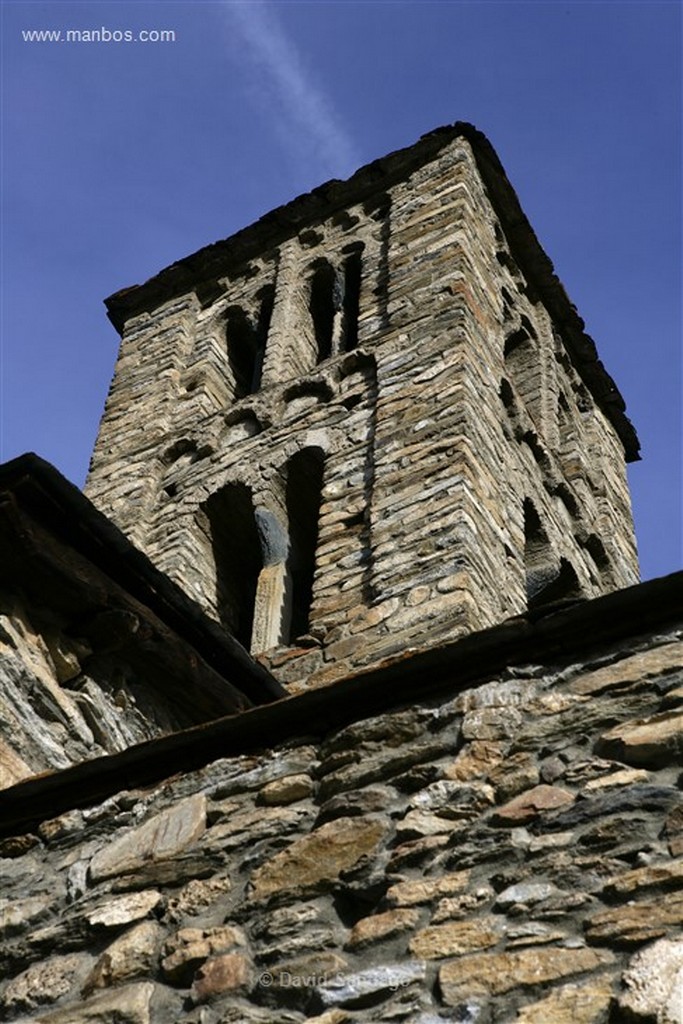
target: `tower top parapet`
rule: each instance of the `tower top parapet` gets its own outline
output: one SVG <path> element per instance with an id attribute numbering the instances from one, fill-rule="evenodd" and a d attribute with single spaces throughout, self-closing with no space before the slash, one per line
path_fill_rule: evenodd
<path id="1" fill-rule="evenodd" d="M 346 180 L 333 179 L 265 214 L 258 221 L 171 264 L 144 283 L 120 289 L 105 300 L 109 318 L 120 334 L 127 320 L 194 289 L 209 290 L 215 280 L 243 266 L 260 253 L 303 231 L 307 226 L 330 217 L 352 205 L 366 202 L 435 158 L 441 150 L 457 138 L 467 139 L 514 259 L 556 323 L 562 327 L 562 339 L 577 372 L 612 423 L 624 447 L 627 461 L 638 461 L 640 446 L 636 431 L 626 415 L 624 398 L 599 358 L 594 341 L 585 330 L 585 324 L 565 290 L 523 210 L 497 154 L 486 135 L 468 122 L 459 121 L 427 132 L 417 142 L 364 165 Z"/>

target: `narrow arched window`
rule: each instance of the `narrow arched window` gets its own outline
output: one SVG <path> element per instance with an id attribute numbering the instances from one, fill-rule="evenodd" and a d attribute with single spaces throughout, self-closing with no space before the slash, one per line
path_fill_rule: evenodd
<path id="1" fill-rule="evenodd" d="M 547 585 L 551 583 L 556 574 L 556 567 L 553 563 L 551 546 L 546 533 L 542 526 L 538 513 L 534 505 L 529 499 L 525 499 L 523 507 L 524 513 L 524 539 L 525 543 L 524 554 L 527 600 L 530 607 L 537 603 Z"/>
<path id="2" fill-rule="evenodd" d="M 345 351 L 350 351 L 356 348 L 358 341 L 358 327 L 360 300 L 361 274 L 361 251 L 355 251 L 346 258 L 344 265 L 343 323 L 343 335 L 342 346 Z"/>
<path id="3" fill-rule="evenodd" d="M 317 354 L 316 359 L 318 363 L 331 356 L 335 322 L 335 314 L 341 307 L 342 294 L 334 268 L 326 261 L 321 261 L 315 270 L 311 279 L 310 288 L 309 308 L 313 326 Z"/>
<path id="4" fill-rule="evenodd" d="M 215 606 L 219 621 L 246 649 L 250 648 L 254 616 L 256 588 L 263 561 L 251 493 L 248 487 L 241 483 L 230 483 L 210 497 L 202 508 L 207 520 L 215 568 Z"/>
<path id="5" fill-rule="evenodd" d="M 538 420 L 540 416 L 542 385 L 542 371 L 536 332 L 527 317 L 522 316 L 520 326 L 506 337 L 504 347 L 504 356 L 506 376 L 513 386 L 517 394 L 534 420 Z"/>
<path id="6" fill-rule="evenodd" d="M 313 587 L 324 464 L 323 453 L 319 448 L 309 448 L 301 451 L 291 457 L 287 465 L 286 500 L 289 534 L 288 576 L 291 598 L 290 604 L 291 612 L 287 641 L 291 643 L 294 638 L 306 634 L 310 628 L 310 615 L 313 596 Z"/>
<path id="7" fill-rule="evenodd" d="M 528 498 L 524 500 L 525 561 L 527 602 L 529 609 L 562 600 L 577 598 L 581 596 L 581 587 L 575 571 L 571 563 L 554 550 L 542 525 L 536 508 Z"/>
<path id="8" fill-rule="evenodd" d="M 254 323 L 241 307 L 230 307 L 227 312 L 226 327 L 227 354 L 233 381 L 233 399 L 238 400 L 258 390 L 260 386 L 261 375 L 268 324 L 273 301 L 267 295 L 262 303 L 258 322 Z"/>

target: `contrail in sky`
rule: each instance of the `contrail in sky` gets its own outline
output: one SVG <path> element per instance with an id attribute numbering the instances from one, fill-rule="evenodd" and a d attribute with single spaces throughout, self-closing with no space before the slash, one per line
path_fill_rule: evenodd
<path id="1" fill-rule="evenodd" d="M 362 163 L 332 104 L 307 67 L 294 41 L 288 37 L 270 5 L 258 2 L 236 2 L 230 0 L 223 5 L 230 28 L 238 34 L 258 95 L 271 116 L 274 129 L 291 155 L 308 163 L 315 160 L 323 175 L 335 177 L 346 177 Z"/>

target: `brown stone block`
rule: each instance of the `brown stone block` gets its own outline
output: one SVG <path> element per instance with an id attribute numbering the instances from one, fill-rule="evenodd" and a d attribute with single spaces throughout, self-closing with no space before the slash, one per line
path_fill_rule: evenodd
<path id="1" fill-rule="evenodd" d="M 253 899 L 261 899 L 281 891 L 325 891 L 338 877 L 341 872 L 350 868 L 363 856 L 374 851 L 385 833 L 385 826 L 381 821 L 353 818 L 341 818 L 323 825 L 309 835 L 295 841 L 254 872 L 251 878 Z"/>
<path id="2" fill-rule="evenodd" d="M 514 1024 L 603 1024 L 613 996 L 613 982 L 611 976 L 601 975 L 587 979 L 581 983 L 572 983 L 553 990 L 547 997 L 519 1009 Z"/>
<path id="3" fill-rule="evenodd" d="M 594 970 L 613 963 L 615 959 L 614 955 L 607 951 L 600 952 L 588 949 L 536 948 L 515 952 L 477 954 L 463 957 L 442 966 L 439 972 L 439 981 L 444 1001 L 448 1005 L 457 1005 L 470 995 L 500 995 L 516 989 L 523 989 L 553 982 L 572 975 Z"/>
<path id="4" fill-rule="evenodd" d="M 150 976 L 155 970 L 163 938 L 163 930 L 157 922 L 143 921 L 111 943 L 99 958 L 83 986 L 82 993 L 87 996 L 97 989 L 109 987 L 122 981 L 140 977 Z"/>
<path id="5" fill-rule="evenodd" d="M 465 744 L 453 763 L 444 770 L 444 778 L 460 781 L 467 781 L 485 776 L 493 769 L 500 765 L 507 747 L 505 743 L 489 740 L 474 740 Z"/>
<path id="6" fill-rule="evenodd" d="M 410 952 L 421 959 L 436 959 L 451 956 L 458 956 L 496 945 L 504 934 L 505 922 L 501 917 L 487 916 L 467 921 L 453 921 L 428 927 L 416 933 L 409 946 Z"/>
<path id="7" fill-rule="evenodd" d="M 438 878 L 413 880 L 398 883 L 390 887 L 386 894 L 386 900 L 392 905 L 402 907 L 424 903 L 460 892 L 465 892 L 470 882 L 471 874 L 469 870 L 446 874 Z"/>
<path id="8" fill-rule="evenodd" d="M 95 995 L 88 999 L 53 1011 L 41 1012 L 39 1016 L 31 1017 L 31 1024 L 97 1024 L 117 1021 L 117 1024 L 151 1024 L 151 1003 L 157 986 L 149 982 L 137 982 Z"/>
<path id="9" fill-rule="evenodd" d="M 419 918 L 419 912 L 406 909 L 397 909 L 363 918 L 355 924 L 345 946 L 350 949 L 358 949 L 383 939 L 391 937 L 414 927 Z"/>
<path id="10" fill-rule="evenodd" d="M 245 992 L 249 987 L 251 976 L 251 966 L 249 960 L 241 954 L 233 953 L 219 956 L 205 963 L 197 972 L 191 991 L 191 997 L 196 1004 L 205 1003 L 225 993 Z"/>
<path id="11" fill-rule="evenodd" d="M 663 831 L 663 836 L 668 841 L 669 851 L 672 856 L 676 856 L 683 855 L 683 805 L 674 809 L 669 815 L 666 820 Z"/>
<path id="12" fill-rule="evenodd" d="M 666 898 L 632 903 L 599 912 L 586 921 L 584 925 L 587 942 L 595 945 L 613 945 L 619 947 L 625 947 L 637 945 L 663 937 L 675 927 L 683 925 L 683 892 L 669 894 Z"/>
<path id="13" fill-rule="evenodd" d="M 287 805 L 309 797 L 313 793 L 314 785 L 310 777 L 304 774 L 286 776 L 269 783 L 258 793 L 257 802 L 268 806 L 281 805 Z"/>
<path id="14" fill-rule="evenodd" d="M 683 857 L 676 860 L 655 865 L 650 865 L 629 871 L 608 880 L 602 890 L 606 897 L 611 898 L 627 899 L 644 890 L 655 889 L 669 890 L 674 889 L 683 889 Z"/>
<path id="15" fill-rule="evenodd" d="M 581 675 L 569 684 L 569 688 L 575 692 L 584 695 L 594 695 L 671 671 L 683 668 L 683 643 L 675 642 L 656 647 L 650 650 L 634 654 L 606 667 Z"/>
<path id="16" fill-rule="evenodd" d="M 567 806 L 574 802 L 575 798 L 571 793 L 558 787 L 541 784 L 520 794 L 511 801 L 498 809 L 493 815 L 492 822 L 498 825 L 514 827 L 525 824 L 532 821 L 545 811 L 552 810 Z"/>
<path id="17" fill-rule="evenodd" d="M 236 946 L 241 947 L 246 945 L 246 940 L 242 930 L 232 925 L 208 929 L 190 928 L 182 928 L 166 942 L 165 951 L 166 955 L 161 964 L 163 974 L 171 983 L 181 984 L 189 979 L 200 964 L 216 954 L 223 953 Z"/>
<path id="18" fill-rule="evenodd" d="M 597 742 L 595 749 L 598 754 L 616 759 L 631 765 L 656 768 L 683 763 L 683 708 L 654 715 L 650 717 L 626 722 L 615 727 L 602 735 Z"/>

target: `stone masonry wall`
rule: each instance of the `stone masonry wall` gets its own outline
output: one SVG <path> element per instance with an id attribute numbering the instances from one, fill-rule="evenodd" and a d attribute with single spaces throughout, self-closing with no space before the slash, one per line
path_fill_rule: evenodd
<path id="1" fill-rule="evenodd" d="M 562 338 L 563 324 L 554 323 L 520 268 L 488 196 L 468 141 L 456 138 L 431 160 L 366 201 L 303 226 L 295 236 L 175 299 L 128 321 L 86 491 L 162 568 L 216 617 L 219 569 L 203 509 L 208 498 L 234 482 L 248 487 L 255 508 L 288 537 L 283 495 L 289 460 L 300 449 L 320 449 L 325 459 L 313 593 L 307 634 L 288 638 L 278 630 L 282 608 L 272 594 L 286 594 L 287 582 L 259 581 L 257 621 L 251 647 L 292 688 L 323 685 L 401 650 L 479 629 L 525 610 L 529 593 L 562 597 L 593 596 L 637 581 L 637 562 L 621 443 L 569 359 Z M 329 354 L 316 364 L 308 297 L 314 268 L 326 263 L 340 269 L 354 252 L 361 262 L 356 335 L 352 352 L 344 348 L 344 314 L 336 307 Z M 236 308 L 256 339 L 266 309 L 269 324 L 259 387 L 239 397 L 239 375 L 229 351 Z"/>
<path id="2" fill-rule="evenodd" d="M 3 612 L 0 616 L 0 790 L 41 772 L 62 769 L 78 762 L 118 751 L 156 736 L 186 728 L 195 721 L 187 714 L 174 713 L 160 694 L 155 701 L 144 682 L 130 680 L 110 649 L 98 660 L 86 638 L 69 637 L 57 627 L 54 615 L 31 613 L 15 599 L 9 602 L 2 593 Z M 118 623 L 115 612 L 99 628 L 107 628 L 111 638 Z M 117 619 L 125 619 L 125 612 L 120 612 Z"/>
<path id="3" fill-rule="evenodd" d="M 0 1020 L 30 1024 L 267 1024 L 379 1022 L 501 1024 L 678 1024 L 683 1018 L 683 810 L 679 783 L 683 736 L 683 630 L 633 638 L 624 648 L 599 649 L 589 658 L 515 667 L 460 693 L 456 680 L 443 698 L 391 710 L 331 733 L 306 736 L 265 752 L 223 759 L 145 790 L 122 791 L 98 806 L 68 812 L 0 845 Z"/>

